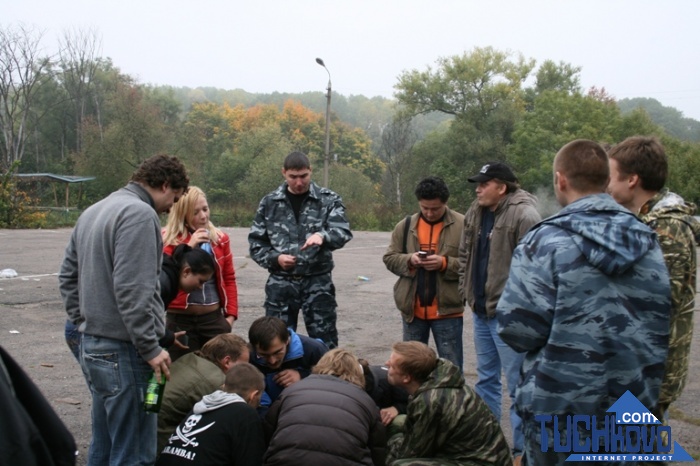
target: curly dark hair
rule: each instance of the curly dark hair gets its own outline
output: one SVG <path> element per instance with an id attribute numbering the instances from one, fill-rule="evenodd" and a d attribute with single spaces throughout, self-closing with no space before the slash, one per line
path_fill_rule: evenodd
<path id="1" fill-rule="evenodd" d="M 433 176 L 424 178 L 420 181 L 415 189 L 415 193 L 417 200 L 427 200 L 440 199 L 441 202 L 445 203 L 448 201 L 450 194 L 448 187 L 442 178 Z"/>
<path id="2" fill-rule="evenodd" d="M 176 190 L 182 189 L 186 192 L 189 185 L 189 179 L 184 166 L 180 160 L 176 157 L 163 154 L 155 155 L 143 161 L 133 174 L 130 181 L 142 183 L 147 185 L 152 188 L 160 188 L 167 182 L 170 188 Z"/>

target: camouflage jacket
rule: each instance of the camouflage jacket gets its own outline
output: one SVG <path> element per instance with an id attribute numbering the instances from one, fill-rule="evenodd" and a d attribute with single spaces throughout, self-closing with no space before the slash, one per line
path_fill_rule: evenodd
<path id="1" fill-rule="evenodd" d="M 286 195 L 287 184 L 284 183 L 261 200 L 248 237 L 250 257 L 261 266 L 268 269 L 270 273 L 296 275 L 316 275 L 329 272 L 333 269 L 332 251 L 340 248 L 353 238 L 341 197 L 329 189 L 320 187 L 312 182 L 309 189 L 309 194 L 302 204 L 298 223 L 295 217 L 291 204 Z M 278 264 L 278 257 L 282 254 L 289 254 L 297 257 L 296 267 L 291 271 L 283 271 Z M 323 237 L 323 243 L 320 247 L 314 246 L 301 251 L 300 249 L 308 237 L 319 232 Z"/>
<path id="2" fill-rule="evenodd" d="M 406 420 L 402 434 L 396 435 L 389 439 L 387 465 L 398 459 L 417 458 L 441 458 L 451 464 L 511 466 L 512 462 L 509 448 L 498 422 L 487 406 L 475 392 L 467 385 L 459 368 L 444 359 L 439 359 L 436 368 L 412 396 L 408 404 Z"/>
<path id="3" fill-rule="evenodd" d="M 693 216 L 696 210 L 695 205 L 684 201 L 680 196 L 663 189 L 641 207 L 638 217 L 656 231 L 670 276 L 672 304 L 669 349 L 659 403 L 661 405 L 669 405 L 680 396 L 687 381 L 690 348 L 693 331 L 693 320 L 695 301 L 697 272 L 696 243 L 700 241 L 700 224 Z"/>
<path id="4" fill-rule="evenodd" d="M 670 313 L 670 291 L 669 278 L 655 233 L 633 214 L 620 206 L 607 193 L 582 197 L 535 226 L 515 250 L 509 278 L 497 308 L 498 332 L 502 339 L 516 351 L 527 352 L 522 369 L 521 381 L 516 391 L 516 408 L 526 423 L 536 414 L 571 414 L 596 415 L 602 420 L 606 410 L 628 389 L 649 409 L 657 403 L 667 353 Z"/>

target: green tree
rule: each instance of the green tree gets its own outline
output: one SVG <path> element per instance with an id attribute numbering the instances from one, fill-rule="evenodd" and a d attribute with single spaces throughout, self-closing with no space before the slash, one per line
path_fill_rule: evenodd
<path id="1" fill-rule="evenodd" d="M 445 130 L 431 132 L 422 140 L 416 143 L 412 151 L 411 162 L 405 171 L 401 179 L 401 189 L 402 193 L 400 215 L 416 211 L 416 199 L 413 191 L 419 180 L 426 176 L 439 176 L 445 181 L 451 192 L 449 203 L 450 207 L 459 211 L 465 211 L 473 197 L 474 185 L 467 181 L 468 176 L 473 173 L 476 168 L 473 163 L 463 164 L 460 160 L 461 154 L 459 150 L 460 141 L 454 141 L 455 137 L 460 136 L 457 132 Z"/>
<path id="2" fill-rule="evenodd" d="M 551 173 L 553 158 L 561 147 L 572 140 L 582 138 L 595 140 L 604 143 L 616 142 L 617 129 L 622 121 L 617 106 L 613 103 L 607 103 L 590 96 L 585 96 L 579 93 L 570 94 L 566 91 L 550 90 L 542 93 L 535 99 L 533 109 L 525 115 L 517 124 L 513 136 L 514 141 L 508 150 L 508 159 L 525 188 L 533 191 L 540 187 L 551 187 L 552 180 Z"/>
<path id="3" fill-rule="evenodd" d="M 369 230 L 375 230 L 389 226 L 382 224 L 382 212 L 383 206 L 380 202 L 380 196 L 374 182 L 361 171 L 352 167 L 335 164 L 329 174 L 329 183 L 332 189 L 342 197 L 352 229 Z"/>
<path id="4" fill-rule="evenodd" d="M 534 90 L 537 95 L 549 90 L 562 91 L 571 94 L 576 93 L 580 93 L 581 89 L 580 84 L 580 75 L 581 67 L 576 67 L 570 64 L 560 61 L 558 64 L 551 60 L 545 60 L 535 74 L 536 80 Z"/>
<path id="5" fill-rule="evenodd" d="M 67 94 L 57 79 L 46 79 L 44 83 L 38 88 L 34 99 L 33 110 L 30 114 L 27 126 L 28 138 L 20 169 L 22 173 L 43 172 L 72 173 L 72 168 L 66 163 L 75 139 L 76 128 L 71 117 L 72 109 Z"/>
<path id="6" fill-rule="evenodd" d="M 669 174 L 666 185 L 670 190 L 679 194 L 687 201 L 700 205 L 700 144 L 681 140 L 669 135 L 664 134 L 659 136 L 665 149 L 668 158 L 669 168 Z"/>
<path id="7" fill-rule="evenodd" d="M 385 168 L 384 163 L 376 156 L 371 152 L 371 141 L 361 129 L 352 127 L 342 122 L 338 121 L 334 123 L 336 143 L 331 148 L 331 156 L 337 164 L 346 166 L 357 169 L 374 182 L 377 183 L 380 181 Z"/>
<path id="8" fill-rule="evenodd" d="M 658 100 L 651 98 L 643 98 L 624 99 L 619 100 L 618 104 L 623 114 L 627 114 L 636 110 L 642 109 L 646 112 L 654 123 L 662 127 L 671 135 L 682 140 L 700 142 L 700 122 L 691 118 L 684 117 L 683 113 L 672 107 L 662 105 Z"/>
<path id="9" fill-rule="evenodd" d="M 96 73 L 98 68 L 97 55 L 100 44 L 100 40 L 96 31 L 92 30 L 77 30 L 67 30 L 59 44 L 59 57 L 58 66 L 60 70 L 59 77 L 72 105 L 74 124 L 76 137 L 73 150 L 77 152 L 81 151 L 82 135 L 82 121 L 89 115 Z"/>
<path id="10" fill-rule="evenodd" d="M 234 151 L 224 153 L 219 159 L 209 177 L 211 181 L 209 189 L 217 201 L 235 202 L 253 209 L 262 197 L 277 186 L 283 181 L 281 173 L 284 157 L 293 150 L 293 145 L 282 133 L 278 124 L 269 124 L 246 132 L 241 135 Z"/>
<path id="11" fill-rule="evenodd" d="M 498 51 L 490 47 L 474 49 L 462 55 L 438 59 L 436 71 L 429 67 L 426 71 L 413 70 L 403 73 L 395 87 L 397 91 L 395 95 L 407 114 L 413 115 L 436 111 L 455 116 L 449 131 L 448 141 L 458 144 L 449 151 L 449 159 L 441 161 L 440 165 L 446 170 L 450 167 L 466 168 L 480 165 L 490 160 L 503 160 L 515 125 L 525 109 L 525 95 L 522 87 L 535 65 L 535 60 L 527 60 L 520 54 Z M 436 153 L 434 157 L 441 160 L 444 154 Z"/>
<path id="12" fill-rule="evenodd" d="M 86 120 L 83 124 L 83 150 L 75 154 L 76 169 L 81 174 L 98 176 L 98 181 L 87 185 L 86 193 L 91 201 L 97 200 L 124 185 L 136 167 L 144 160 L 154 154 L 166 152 L 168 144 L 167 133 L 160 114 L 160 109 L 145 98 L 142 88 L 133 84 L 128 78 L 124 77 L 122 81 L 116 84 L 114 92 L 107 97 L 105 107 L 106 122 L 99 124 L 93 119 Z"/>
<path id="13" fill-rule="evenodd" d="M 485 117 L 494 112 L 502 105 L 508 102 L 522 103 L 521 86 L 534 67 L 534 60 L 525 60 L 520 54 L 512 61 L 510 52 L 502 52 L 489 47 L 477 48 L 463 55 L 437 59 L 438 69 L 434 72 L 430 67 L 425 71 L 414 70 L 402 73 L 395 87 L 398 91 L 394 94 L 409 114 L 425 113 L 435 111 L 450 114 L 478 125 Z"/>

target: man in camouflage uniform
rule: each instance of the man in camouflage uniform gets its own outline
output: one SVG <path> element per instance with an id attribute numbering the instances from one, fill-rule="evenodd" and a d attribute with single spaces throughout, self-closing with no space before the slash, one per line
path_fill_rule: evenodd
<path id="1" fill-rule="evenodd" d="M 554 452 L 553 421 L 542 426 L 535 415 L 556 415 L 560 426 L 566 426 L 566 415 L 595 415 L 599 425 L 590 428 L 602 429 L 607 410 L 628 390 L 646 407 L 655 406 L 658 400 L 667 352 L 671 301 L 669 278 L 655 233 L 646 225 L 604 193 L 609 179 L 608 159 L 604 149 L 594 141 L 576 140 L 564 146 L 554 159 L 554 188 L 557 199 L 564 209 L 534 226 L 515 250 L 507 283 L 497 307 L 498 329 L 500 337 L 515 350 L 526 352 L 521 381 L 516 392 L 516 407 L 523 420 L 525 443 L 523 465 L 532 466 L 564 465 L 569 452 Z M 581 442 L 590 441 L 591 430 L 578 429 Z M 597 451 L 605 451 L 605 444 L 600 444 Z M 548 441 L 541 446 L 543 433 Z"/>
<path id="2" fill-rule="evenodd" d="M 334 266 L 332 251 L 342 247 L 353 238 L 340 195 L 328 189 L 320 187 L 311 181 L 311 168 L 307 156 L 300 152 L 291 152 L 285 159 L 282 173 L 286 182 L 261 200 L 248 238 L 250 255 L 253 260 L 270 272 L 266 286 L 265 315 L 282 318 L 292 330 L 296 330 L 299 310 L 302 310 L 308 336 L 322 340 L 330 348 L 336 347 L 338 342 L 335 289 L 332 281 L 331 272 Z"/>
<path id="3" fill-rule="evenodd" d="M 388 369 L 387 378 L 390 384 L 404 388 L 411 396 L 407 408 L 407 414 L 396 417 L 389 430 L 390 434 L 397 430 L 389 439 L 387 465 L 394 466 L 475 466 L 479 465 L 510 466 L 512 461 L 509 447 L 502 432 L 498 421 L 483 400 L 466 384 L 461 370 L 446 359 L 437 359 L 435 352 L 422 342 L 410 341 L 393 344 L 391 356 L 386 364 Z"/>
<path id="4" fill-rule="evenodd" d="M 636 136 L 628 138 L 609 151 L 611 179 L 608 191 L 616 201 L 638 215 L 640 219 L 656 231 L 671 280 L 672 303 L 669 350 L 666 362 L 666 368 L 658 404 L 652 411 L 657 418 L 664 421 L 670 404 L 680 396 L 687 380 L 690 348 L 693 331 L 694 299 L 696 292 L 696 242 L 700 241 L 700 224 L 693 216 L 696 211 L 695 205 L 684 201 L 681 197 L 664 187 L 668 172 L 668 161 L 663 147 L 657 138 Z"/>

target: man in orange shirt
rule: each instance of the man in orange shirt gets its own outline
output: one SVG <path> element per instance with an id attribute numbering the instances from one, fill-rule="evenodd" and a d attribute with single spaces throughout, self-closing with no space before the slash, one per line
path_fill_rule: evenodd
<path id="1" fill-rule="evenodd" d="M 403 340 L 428 343 L 431 330 L 440 357 L 449 360 L 463 370 L 463 305 L 459 290 L 459 246 L 462 234 L 464 216 L 448 208 L 449 190 L 444 181 L 437 177 L 427 177 L 420 181 L 415 190 L 420 212 L 407 217 L 398 223 L 393 231 L 391 243 L 383 257 L 387 269 L 399 277 L 394 290 L 395 303 L 403 316 Z"/>

